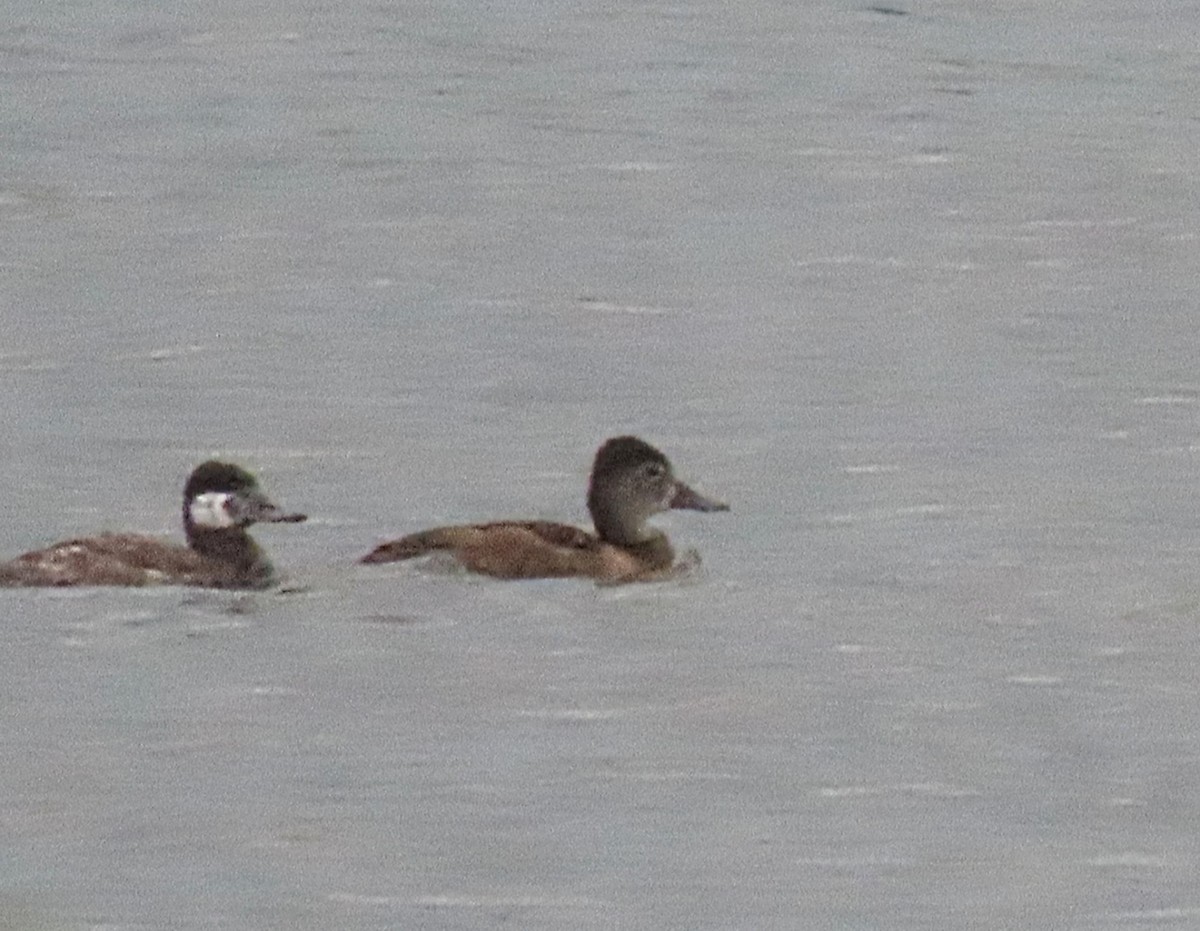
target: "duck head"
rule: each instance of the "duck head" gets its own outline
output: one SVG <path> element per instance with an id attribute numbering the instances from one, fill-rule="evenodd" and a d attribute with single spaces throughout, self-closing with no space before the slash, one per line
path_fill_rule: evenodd
<path id="1" fill-rule="evenodd" d="M 307 515 L 283 511 L 262 492 L 254 476 L 244 469 L 234 464 L 212 460 L 199 465 L 190 475 L 185 485 L 183 511 L 184 525 L 190 539 L 196 533 L 216 532 L 234 529 L 243 530 L 257 522 L 303 522 Z"/>
<path id="2" fill-rule="evenodd" d="M 671 509 L 682 509 L 706 512 L 730 510 L 728 505 L 702 495 L 675 477 L 670 461 L 659 450 L 637 437 L 622 436 L 607 440 L 598 450 L 593 464 L 587 502 L 597 533 L 603 540 L 617 545 L 630 546 L 646 542 L 658 532 L 646 528 L 646 521 L 655 514 Z"/>

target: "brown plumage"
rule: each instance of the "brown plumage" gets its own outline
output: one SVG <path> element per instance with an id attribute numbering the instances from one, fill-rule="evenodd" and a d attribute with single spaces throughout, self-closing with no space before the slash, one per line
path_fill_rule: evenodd
<path id="1" fill-rule="evenodd" d="M 728 510 L 726 505 L 703 497 L 674 477 L 669 460 L 659 451 L 638 438 L 626 436 L 607 440 L 596 453 L 588 491 L 588 505 L 597 533 L 592 533 L 575 526 L 545 521 L 508 521 L 441 527 L 415 533 L 379 546 L 360 561 L 370 564 L 410 559 L 441 551 L 449 552 L 468 570 L 503 579 L 586 577 L 605 582 L 644 581 L 666 577 L 675 569 L 674 552 L 665 534 L 645 525 L 651 515 L 672 508 L 706 511 Z"/>
<path id="2" fill-rule="evenodd" d="M 183 522 L 189 546 L 134 533 L 108 533 L 64 541 L 20 556 L 0 566 L 0 587 L 141 586 L 160 584 L 221 588 L 264 588 L 274 581 L 273 567 L 245 529 L 257 522 L 300 522 L 306 516 L 281 512 L 259 489 L 254 477 L 236 465 L 211 461 L 198 466 L 189 477 L 184 491 Z"/>

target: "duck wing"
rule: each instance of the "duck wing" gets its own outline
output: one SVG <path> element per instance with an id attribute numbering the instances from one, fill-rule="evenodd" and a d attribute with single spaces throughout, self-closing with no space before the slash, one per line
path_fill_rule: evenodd
<path id="1" fill-rule="evenodd" d="M 414 533 L 380 545 L 361 559 L 361 563 L 381 563 L 411 559 L 439 551 L 450 551 L 460 556 L 466 552 L 486 549 L 501 553 L 517 546 L 526 550 L 532 547 L 544 550 L 586 551 L 595 549 L 602 544 L 595 535 L 575 526 L 547 521 L 501 521 L 483 524 L 440 527 Z"/>
<path id="2" fill-rule="evenodd" d="M 469 571 L 505 579 L 585 577 L 607 584 L 659 580 L 672 577 L 673 551 L 665 536 L 659 535 L 635 547 L 619 547 L 601 540 L 594 534 L 575 526 L 547 521 L 502 521 L 493 523 L 440 527 L 418 532 L 380 545 L 361 559 L 361 563 L 381 563 L 405 560 L 445 551 Z"/>

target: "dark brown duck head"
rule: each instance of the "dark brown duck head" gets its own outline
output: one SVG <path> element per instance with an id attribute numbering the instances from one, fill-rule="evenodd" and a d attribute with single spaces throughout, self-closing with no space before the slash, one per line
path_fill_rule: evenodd
<path id="1" fill-rule="evenodd" d="M 254 476 L 240 466 L 211 459 L 195 468 L 184 485 L 183 522 L 189 544 L 196 550 L 220 558 L 245 546 L 247 528 L 258 522 L 303 522 L 307 515 L 283 511 L 262 492 Z"/>
<path id="2" fill-rule="evenodd" d="M 663 453 L 637 437 L 623 436 L 607 440 L 597 452 L 592 469 L 587 502 L 598 536 L 607 542 L 620 546 L 637 546 L 659 534 L 646 526 L 646 521 L 655 514 L 671 509 L 683 509 L 707 512 L 729 510 L 728 505 L 703 496 L 675 477 L 670 462 Z"/>

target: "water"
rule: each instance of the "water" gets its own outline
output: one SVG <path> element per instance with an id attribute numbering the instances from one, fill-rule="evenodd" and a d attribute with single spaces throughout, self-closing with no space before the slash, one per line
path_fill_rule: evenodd
<path id="1" fill-rule="evenodd" d="M 270 494 L 314 521 L 258 533 L 299 590 L 288 594 L 90 591 L 0 593 L 0 928 L 1200 928 L 1197 637 L 1200 618 L 1195 194 L 1200 78 L 1195 9 L 1182 4 L 897 4 L 905 16 L 844 4 L 212 4 L 159 11 L 111 0 L 82 6 L 15 5 L 0 32 L 0 387 L 6 556 L 81 531 L 115 528 L 177 533 L 178 492 L 191 465 L 216 452 L 258 470 Z M 582 521 L 585 471 L 601 439 L 625 431 L 664 447 L 686 480 L 734 505 L 730 514 L 664 520 L 677 543 L 703 552 L 702 571 L 678 583 L 613 590 L 572 582 L 507 584 L 412 568 L 352 566 L 378 540 L 439 521 L 527 515 Z"/>

